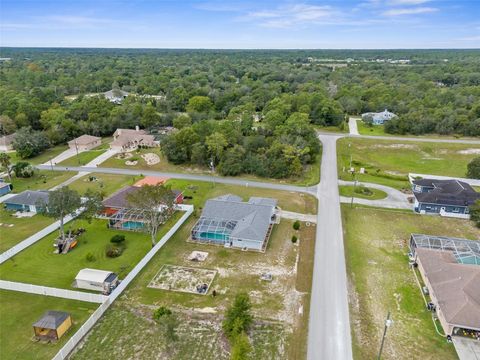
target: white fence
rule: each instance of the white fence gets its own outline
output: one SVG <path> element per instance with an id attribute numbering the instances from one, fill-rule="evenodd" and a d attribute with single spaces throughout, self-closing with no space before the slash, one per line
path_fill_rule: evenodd
<path id="1" fill-rule="evenodd" d="M 101 303 L 105 302 L 108 298 L 108 296 L 98 294 L 62 289 L 49 287 L 10 281 L 0 280 L 0 289 L 9 290 L 41 295 L 57 297 L 95 303 Z"/>
<path id="2" fill-rule="evenodd" d="M 130 283 L 153 257 L 175 233 L 183 224 L 193 212 L 194 208 L 192 205 L 182 205 L 177 208 L 186 212 L 180 219 L 161 239 L 133 269 L 114 291 L 108 296 L 106 300 L 90 317 L 59 351 L 52 360 L 64 360 L 82 339 L 91 329 L 117 297 L 121 294 Z"/>
<path id="3" fill-rule="evenodd" d="M 15 255 L 51 233 L 56 230 L 60 227 L 60 221 L 57 221 L 52 224 L 46 227 L 40 231 L 29 237 L 6 251 L 0 255 L 0 264 L 1 264 Z M 77 210 L 77 215 L 73 216 L 67 215 L 69 216 L 64 217 L 64 224 L 69 222 L 80 213 L 84 210 L 82 209 Z"/>

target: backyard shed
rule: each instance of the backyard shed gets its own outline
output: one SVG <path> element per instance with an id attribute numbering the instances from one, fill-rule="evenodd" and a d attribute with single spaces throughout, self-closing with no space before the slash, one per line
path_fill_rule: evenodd
<path id="1" fill-rule="evenodd" d="M 61 338 L 68 330 L 72 325 L 72 320 L 70 314 L 65 312 L 57 311 L 48 311 L 37 321 L 33 325 L 35 336 L 38 340 L 57 340 Z"/>
<path id="2" fill-rule="evenodd" d="M 85 268 L 85 269 L 80 270 L 75 279 L 75 283 L 77 288 L 85 289 L 88 290 L 99 291 L 105 294 L 109 294 L 119 283 L 118 275 L 112 272 L 94 269 Z"/>

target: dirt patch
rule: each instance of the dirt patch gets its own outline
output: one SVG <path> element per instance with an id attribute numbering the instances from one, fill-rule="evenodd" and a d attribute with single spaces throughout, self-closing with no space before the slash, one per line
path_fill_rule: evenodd
<path id="1" fill-rule="evenodd" d="M 148 166 L 151 166 L 160 163 L 160 158 L 157 154 L 151 153 L 147 153 L 142 155 L 141 156 L 146 162 Z"/>
<path id="2" fill-rule="evenodd" d="M 152 288 L 198 294 L 207 294 L 211 284 L 218 272 L 215 270 L 196 268 L 168 265 L 164 265 L 151 281 L 148 287 Z"/>
<path id="3" fill-rule="evenodd" d="M 395 144 L 377 144 L 370 147 L 371 148 L 378 148 L 400 149 L 418 149 L 418 146 L 413 144 L 404 144 L 399 143 Z"/>
<path id="4" fill-rule="evenodd" d="M 480 154 L 480 148 L 469 148 L 471 149 L 467 149 L 458 151 L 459 154 L 464 155 L 471 155 Z"/>
<path id="5" fill-rule="evenodd" d="M 134 160 L 135 161 L 131 161 L 127 160 L 125 163 L 125 165 L 130 166 L 134 166 L 138 164 L 138 161 Z"/>

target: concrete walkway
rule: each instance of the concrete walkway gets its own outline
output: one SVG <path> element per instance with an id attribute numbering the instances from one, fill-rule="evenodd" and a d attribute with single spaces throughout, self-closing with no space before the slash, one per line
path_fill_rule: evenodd
<path id="1" fill-rule="evenodd" d="M 118 152 L 117 150 L 113 150 L 109 149 L 85 165 L 81 167 L 76 167 L 71 169 L 80 169 L 89 167 L 91 168 L 96 167 L 111 157 L 117 154 Z M 72 183 L 86 175 L 91 173 L 88 171 L 79 171 L 78 173 L 62 183 L 58 185 L 51 188 L 50 190 L 55 190 L 61 187 L 66 186 Z M 39 166 L 47 166 L 50 170 L 53 167 L 43 164 Z M 65 169 L 69 169 L 67 166 Z"/>
<path id="2" fill-rule="evenodd" d="M 348 122 L 349 127 L 349 131 L 350 135 L 360 135 L 358 131 L 357 120 L 359 119 L 351 117 L 349 119 L 349 124 Z"/>
<path id="3" fill-rule="evenodd" d="M 76 155 L 76 150 L 72 149 L 68 149 L 63 152 L 50 160 L 42 164 L 43 165 L 55 165 L 59 163 Z"/>
<path id="4" fill-rule="evenodd" d="M 461 181 L 466 183 L 472 186 L 475 186 L 480 187 L 480 179 L 472 179 L 456 177 L 440 176 L 436 175 L 420 174 L 413 173 L 409 173 L 409 180 L 411 183 L 414 179 L 419 177 L 424 178 L 430 179 L 445 180 L 452 180 L 452 179 Z"/>
<path id="5" fill-rule="evenodd" d="M 317 197 L 319 201 L 319 207 L 317 217 L 317 228 L 315 247 L 311 301 L 309 319 L 308 345 L 307 360 L 352 360 L 352 350 L 351 343 L 346 268 L 344 252 L 343 234 L 338 187 L 336 147 L 336 142 L 339 136 L 325 135 L 318 136 L 323 144 L 323 150 L 321 168 L 321 180 L 320 185 L 317 189 Z"/>
<path id="6" fill-rule="evenodd" d="M 291 220 L 298 220 L 304 222 L 316 223 L 317 221 L 317 215 L 308 214 L 304 214 L 282 210 L 280 212 L 280 217 L 283 218 Z"/>
<path id="7" fill-rule="evenodd" d="M 453 342 L 457 353 L 460 360 L 480 360 L 480 341 L 471 339 L 465 339 L 457 336 L 453 336 Z"/>

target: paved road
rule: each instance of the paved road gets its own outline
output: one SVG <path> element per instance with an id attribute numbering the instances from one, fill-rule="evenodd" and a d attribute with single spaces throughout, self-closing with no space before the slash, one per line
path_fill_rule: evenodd
<path id="1" fill-rule="evenodd" d="M 308 346 L 307 360 L 348 360 L 352 359 L 346 270 L 344 251 L 343 236 L 338 185 L 336 153 L 336 142 L 339 137 L 330 135 L 320 135 L 319 137 L 323 144 L 323 150 L 321 170 L 321 180 L 320 185 L 317 189 L 317 196 L 319 200 L 319 210 L 317 216 L 317 228 L 311 301 L 310 308 Z"/>
<path id="2" fill-rule="evenodd" d="M 317 186 L 304 187 L 292 185 L 272 183 L 253 181 L 235 178 L 188 174 L 178 173 L 162 172 L 143 170 L 139 170 L 118 168 L 90 167 L 86 166 L 82 167 L 72 167 L 37 165 L 36 168 L 43 170 L 66 171 L 74 171 L 90 173 L 103 173 L 123 175 L 137 175 L 162 176 L 170 178 L 203 181 L 215 181 L 215 182 L 249 187 L 250 186 L 254 187 L 278 190 L 297 192 L 307 193 L 315 196 L 317 193 Z"/>

